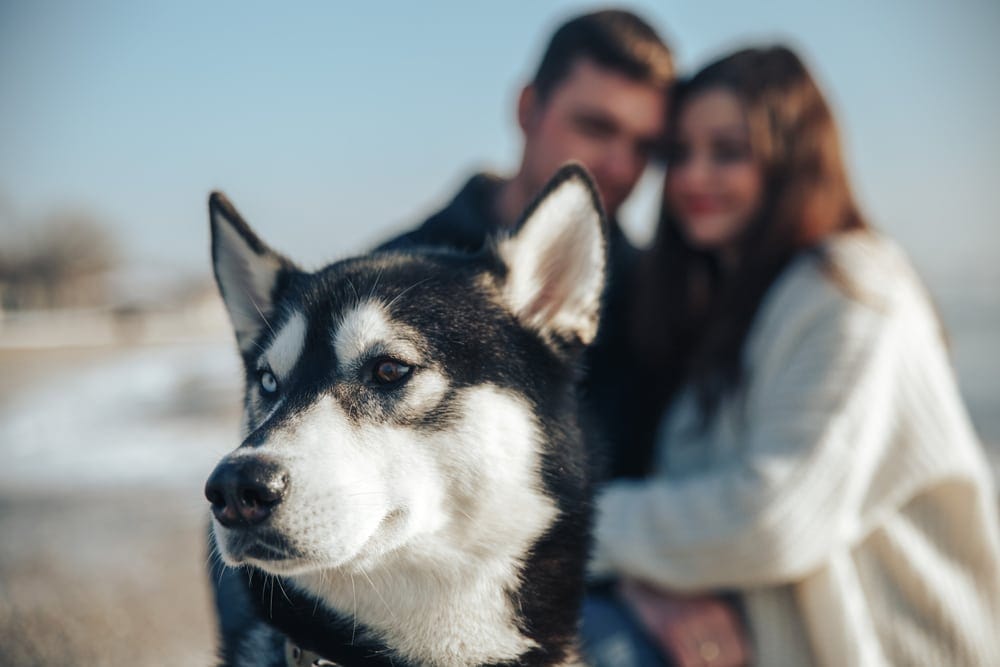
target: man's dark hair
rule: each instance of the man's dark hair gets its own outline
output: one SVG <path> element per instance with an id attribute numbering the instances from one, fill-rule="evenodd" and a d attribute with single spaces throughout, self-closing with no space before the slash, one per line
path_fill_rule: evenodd
<path id="1" fill-rule="evenodd" d="M 616 71 L 633 80 L 666 87 L 672 83 L 674 76 L 673 56 L 669 48 L 650 25 L 634 14 L 623 10 L 602 10 L 573 18 L 559 27 L 550 40 L 532 83 L 539 97 L 544 100 L 567 75 L 575 62 L 581 57 L 590 59 L 597 65 Z"/>

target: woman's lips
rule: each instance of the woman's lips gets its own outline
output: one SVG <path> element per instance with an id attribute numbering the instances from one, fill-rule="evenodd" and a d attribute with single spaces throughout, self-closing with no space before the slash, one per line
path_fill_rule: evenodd
<path id="1" fill-rule="evenodd" d="M 723 209 L 721 204 L 716 198 L 708 197 L 688 197 L 683 200 L 683 206 L 689 215 L 703 215 L 716 213 Z"/>

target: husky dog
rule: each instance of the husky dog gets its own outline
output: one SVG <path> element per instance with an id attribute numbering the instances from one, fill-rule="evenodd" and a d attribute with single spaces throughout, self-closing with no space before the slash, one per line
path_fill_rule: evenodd
<path id="1" fill-rule="evenodd" d="M 476 255 L 431 248 L 378 252 L 305 273 L 261 241 L 220 193 L 210 196 L 214 272 L 233 325 L 246 376 L 243 440 L 213 471 L 204 490 L 213 510 L 213 544 L 225 567 L 214 579 L 222 632 L 222 660 L 232 665 L 565 665 L 579 662 L 575 639 L 588 543 L 590 499 L 575 389 L 580 352 L 596 336 L 605 265 L 604 223 L 594 187 L 583 168 L 571 164 L 558 172 L 512 234 L 500 236 Z"/>

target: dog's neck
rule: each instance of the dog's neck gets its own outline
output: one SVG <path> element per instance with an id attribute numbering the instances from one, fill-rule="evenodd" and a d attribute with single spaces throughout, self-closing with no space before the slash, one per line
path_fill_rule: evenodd
<path id="1" fill-rule="evenodd" d="M 324 605 L 349 613 L 367 628 L 367 633 L 417 664 L 454 665 L 477 665 L 514 659 L 535 647 L 537 643 L 525 636 L 519 628 L 509 586 L 518 581 L 516 563 L 495 561 L 487 563 L 449 563 L 448 568 L 424 566 L 407 558 L 394 558 L 390 566 L 367 572 L 317 574 L 294 578 L 295 585 L 308 594 L 317 596 Z"/>
<path id="2" fill-rule="evenodd" d="M 441 665 L 479 665 L 513 660 L 540 646 L 523 631 L 520 604 L 524 596 L 525 580 L 536 575 L 527 559 L 547 528 L 554 524 L 558 509 L 540 494 L 531 512 L 511 517 L 509 524 L 488 535 L 456 535 L 474 527 L 467 525 L 448 540 L 436 539 L 385 555 L 379 562 L 291 578 L 296 588 L 318 598 L 326 606 L 348 614 L 365 625 L 369 633 L 414 663 Z M 470 536 L 476 548 L 469 548 Z"/>

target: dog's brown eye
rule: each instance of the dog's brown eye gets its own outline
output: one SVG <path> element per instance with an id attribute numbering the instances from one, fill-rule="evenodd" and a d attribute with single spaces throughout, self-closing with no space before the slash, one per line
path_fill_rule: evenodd
<path id="1" fill-rule="evenodd" d="M 383 359 L 376 361 L 373 370 L 373 378 L 376 383 L 384 385 L 392 384 L 398 382 L 406 377 L 411 371 L 411 367 L 403 363 L 393 359 Z"/>

